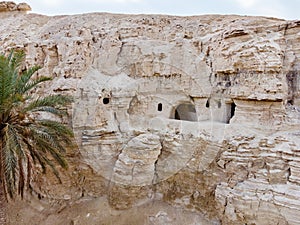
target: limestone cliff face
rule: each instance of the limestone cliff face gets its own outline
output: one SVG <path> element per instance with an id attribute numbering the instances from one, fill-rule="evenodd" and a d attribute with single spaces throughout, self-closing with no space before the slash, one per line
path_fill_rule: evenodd
<path id="1" fill-rule="evenodd" d="M 85 194 L 96 196 L 107 195 L 111 205 L 116 208 L 134 207 L 154 199 L 161 199 L 170 203 L 202 212 L 224 224 L 300 224 L 300 135 L 299 131 L 300 123 L 300 22 L 258 17 L 209 15 L 188 17 L 179 17 L 159 15 L 123 15 L 100 13 L 50 17 L 34 14 L 19 14 L 1 13 L 0 52 L 15 48 L 24 49 L 27 54 L 27 65 L 39 64 L 43 67 L 38 73 L 53 76 L 53 82 L 40 91 L 50 93 L 68 93 L 74 95 L 76 100 L 71 110 L 72 122 L 81 155 L 80 160 L 92 170 L 83 177 L 82 167 L 76 166 L 64 189 L 45 187 L 43 191 L 57 198 L 69 197 L 75 198 Z"/>

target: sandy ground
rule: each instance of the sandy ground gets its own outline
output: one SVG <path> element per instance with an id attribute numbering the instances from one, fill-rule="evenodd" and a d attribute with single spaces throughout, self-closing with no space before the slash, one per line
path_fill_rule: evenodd
<path id="1" fill-rule="evenodd" d="M 32 199 L 31 202 L 25 201 L 17 201 L 9 206 L 8 223 L 10 225 L 215 225 L 220 224 L 216 221 L 210 221 L 200 214 L 195 212 L 191 212 L 180 208 L 174 207 L 162 201 L 153 201 L 137 207 L 126 210 L 115 210 L 110 207 L 105 197 L 97 198 L 92 198 L 83 198 L 75 202 L 71 205 L 65 202 L 59 205 L 56 204 L 51 206 L 42 201 L 36 199 Z"/>

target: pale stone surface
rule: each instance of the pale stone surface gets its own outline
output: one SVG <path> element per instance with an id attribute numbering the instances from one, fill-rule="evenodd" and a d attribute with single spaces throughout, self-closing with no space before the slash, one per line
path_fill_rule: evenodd
<path id="1" fill-rule="evenodd" d="M 300 139 L 300 72 L 300 22 L 260 17 L 210 15 L 187 17 L 156 15 L 121 15 L 101 13 L 50 17 L 34 14 L 1 13 L 0 50 L 5 51 L 14 48 L 24 49 L 27 54 L 26 66 L 38 64 L 44 67 L 37 73 L 54 77 L 52 83 L 41 89 L 39 93 L 68 93 L 76 98 L 71 110 L 73 126 L 80 153 L 73 162 L 71 175 L 65 175 L 65 186 L 54 185 L 40 186 L 40 193 L 53 199 L 68 201 L 87 195 L 96 197 L 107 196 L 111 206 L 120 209 L 140 207 L 158 199 L 176 206 L 205 213 L 216 224 L 299 224 L 300 212 Z M 173 224 L 173 218 L 163 210 L 150 216 L 149 224 Z"/>
<path id="2" fill-rule="evenodd" d="M 159 136 L 151 134 L 142 134 L 130 140 L 123 149 L 121 154 L 119 154 L 118 159 L 114 167 L 114 175 L 112 179 L 114 183 L 119 183 L 125 185 L 142 186 L 154 184 L 153 183 L 155 172 L 155 163 L 158 159 L 158 157 L 161 153 L 161 144 L 159 138 Z"/>

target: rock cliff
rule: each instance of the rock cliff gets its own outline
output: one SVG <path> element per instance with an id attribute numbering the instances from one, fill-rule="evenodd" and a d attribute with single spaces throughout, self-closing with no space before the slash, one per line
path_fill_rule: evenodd
<path id="1" fill-rule="evenodd" d="M 216 224 L 300 224 L 300 60 L 300 21 L 287 21 L 274 18 L 239 16 L 205 15 L 201 16 L 181 17 L 162 15 L 125 15 L 101 13 L 49 17 L 44 15 L 0 12 L 2 24 L 0 28 L 0 52 L 6 52 L 14 48 L 22 49 L 27 53 L 26 66 L 37 64 L 43 66 L 36 76 L 41 74 L 53 77 L 53 82 L 39 92 L 72 94 L 75 98 L 73 106 L 69 109 L 80 155 L 73 156 L 71 169 L 63 185 L 51 183 L 40 187 L 40 194 L 50 199 L 75 200 L 82 196 L 107 197 L 109 206 L 118 209 L 136 208 L 153 201 L 161 201 L 205 215 Z M 140 224 L 173 224 L 162 219 L 163 222 L 150 222 Z"/>

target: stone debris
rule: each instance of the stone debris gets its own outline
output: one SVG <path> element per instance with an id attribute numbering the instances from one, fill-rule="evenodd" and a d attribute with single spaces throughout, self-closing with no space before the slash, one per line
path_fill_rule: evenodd
<path id="1" fill-rule="evenodd" d="M 4 1 L 0 2 L 0 13 L 5 12 L 13 12 L 17 11 L 20 12 L 20 11 L 24 12 L 31 11 L 31 7 L 26 3 L 21 3 L 17 4 L 13 2 L 9 1 Z"/>

